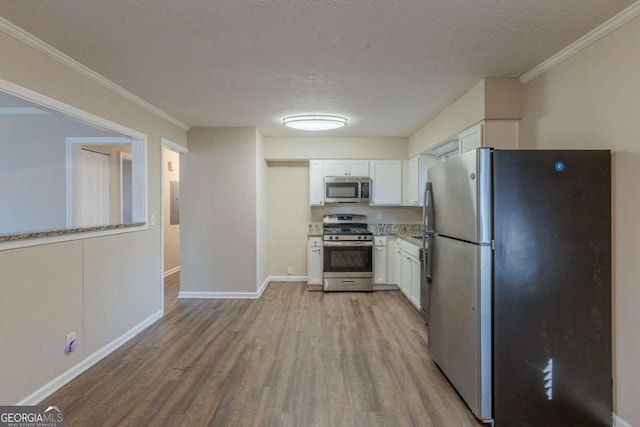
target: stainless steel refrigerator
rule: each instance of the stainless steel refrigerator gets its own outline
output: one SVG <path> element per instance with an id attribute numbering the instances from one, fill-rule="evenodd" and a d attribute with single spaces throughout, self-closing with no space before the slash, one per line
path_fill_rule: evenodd
<path id="1" fill-rule="evenodd" d="M 611 158 L 609 150 L 497 150 L 481 148 L 438 164 L 430 170 L 429 194 L 426 199 L 429 300 L 429 353 L 478 419 L 494 421 L 496 426 L 608 426 L 612 421 L 611 326 Z"/>

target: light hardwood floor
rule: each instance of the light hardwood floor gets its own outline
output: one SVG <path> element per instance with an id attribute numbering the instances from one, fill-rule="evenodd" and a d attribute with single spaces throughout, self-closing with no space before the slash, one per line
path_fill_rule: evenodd
<path id="1" fill-rule="evenodd" d="M 304 283 L 272 283 L 259 300 L 177 300 L 179 273 L 166 278 L 165 316 L 126 344 L 44 401 L 42 405 L 61 405 L 65 409 L 65 426 L 137 425 L 142 426 L 417 426 L 480 426 L 427 355 L 427 331 L 419 315 L 397 291 L 366 293 L 337 293 L 307 292 Z"/>

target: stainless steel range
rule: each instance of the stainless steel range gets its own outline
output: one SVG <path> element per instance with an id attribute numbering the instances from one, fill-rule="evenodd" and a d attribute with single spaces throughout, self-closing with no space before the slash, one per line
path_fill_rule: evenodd
<path id="1" fill-rule="evenodd" d="M 366 215 L 344 214 L 336 214 L 323 216 L 323 291 L 373 291 L 373 235 L 367 228 Z"/>

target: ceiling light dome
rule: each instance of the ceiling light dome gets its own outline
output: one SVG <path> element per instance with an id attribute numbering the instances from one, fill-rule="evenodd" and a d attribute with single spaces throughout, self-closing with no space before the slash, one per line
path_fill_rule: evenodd
<path id="1" fill-rule="evenodd" d="M 283 124 L 287 127 L 300 130 L 311 131 L 319 131 L 330 130 L 346 126 L 348 119 L 342 116 L 330 115 L 295 115 L 283 118 Z"/>

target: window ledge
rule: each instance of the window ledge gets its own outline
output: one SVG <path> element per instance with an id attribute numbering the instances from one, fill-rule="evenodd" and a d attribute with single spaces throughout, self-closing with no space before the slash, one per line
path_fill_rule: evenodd
<path id="1" fill-rule="evenodd" d="M 138 231 L 147 230 L 149 226 L 144 222 L 137 223 L 108 225 L 82 228 L 76 228 L 42 231 L 25 233 L 0 235 L 0 251 L 5 250 L 23 247 L 40 245 L 66 241 L 82 239 L 117 234 Z"/>

